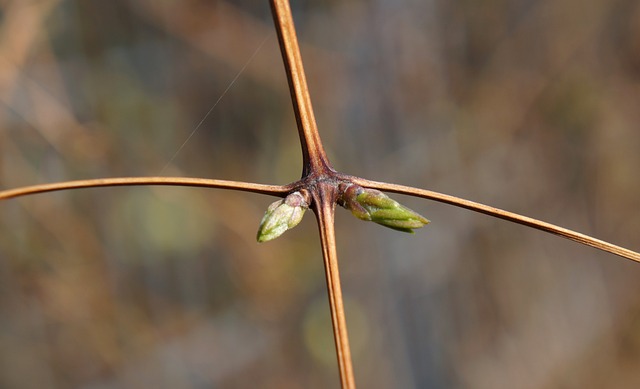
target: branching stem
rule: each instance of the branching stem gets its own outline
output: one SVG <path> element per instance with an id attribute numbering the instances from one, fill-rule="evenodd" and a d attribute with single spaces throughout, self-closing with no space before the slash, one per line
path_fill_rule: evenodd
<path id="1" fill-rule="evenodd" d="M 332 179 L 337 173 L 331 168 L 322 144 L 316 124 L 292 16 L 288 0 L 272 0 L 271 5 L 293 103 L 303 155 L 303 170 L 301 184 L 311 183 L 308 188 L 314 200 L 314 209 L 319 225 L 333 328 L 341 385 L 343 389 L 353 389 L 355 385 L 340 282 L 334 230 L 334 212 L 337 199 L 337 184 Z"/>
<path id="2" fill-rule="evenodd" d="M 136 177 L 93 179 L 39 185 L 0 191 L 0 200 L 46 192 L 71 189 L 97 187 L 144 185 L 166 185 L 229 189 L 285 197 L 296 190 L 310 195 L 318 223 L 323 254 L 340 379 L 342 388 L 353 389 L 355 384 L 340 282 L 334 224 L 335 204 L 344 193 L 340 191 L 354 184 L 366 188 L 398 193 L 438 201 L 471 210 L 561 236 L 579 243 L 600 249 L 640 263 L 640 253 L 635 252 L 552 224 L 485 205 L 432 191 L 399 185 L 373 181 L 336 172 L 330 166 L 319 135 L 314 116 L 290 8 L 288 0 L 271 0 L 271 5 L 289 84 L 303 153 L 303 171 L 301 179 L 288 185 L 271 185 L 211 179 L 172 177 Z"/>

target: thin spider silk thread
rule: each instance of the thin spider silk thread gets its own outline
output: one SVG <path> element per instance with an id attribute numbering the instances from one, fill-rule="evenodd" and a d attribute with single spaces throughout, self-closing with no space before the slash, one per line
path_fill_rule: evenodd
<path id="1" fill-rule="evenodd" d="M 185 140 L 162 169 L 158 175 L 162 175 L 163 173 L 175 159 L 181 151 L 194 135 L 203 124 L 213 111 L 236 82 L 266 42 L 274 33 L 269 33 L 261 42 L 243 66 L 235 76 L 220 96 L 212 106 L 207 112 L 202 119 L 191 132 Z"/>

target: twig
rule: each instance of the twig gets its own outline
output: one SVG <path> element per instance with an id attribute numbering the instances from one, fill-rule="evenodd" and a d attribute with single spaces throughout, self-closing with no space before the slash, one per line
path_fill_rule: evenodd
<path id="1" fill-rule="evenodd" d="M 314 200 L 315 211 L 320 231 L 335 343 L 342 389 L 355 389 L 355 384 L 341 290 L 335 241 L 334 220 L 334 213 L 337 196 L 337 188 L 335 183 L 321 183 L 322 179 L 326 179 L 335 176 L 335 171 L 331 168 L 322 144 L 315 121 L 292 16 L 288 0 L 272 0 L 271 5 L 293 103 L 303 155 L 303 164 L 302 181 L 313 182 L 317 179 L 318 185 L 312 184 L 309 189 Z"/>
<path id="2" fill-rule="evenodd" d="M 573 241 L 608 252 L 633 261 L 640 263 L 640 253 L 603 241 L 581 233 L 533 218 L 521 215 L 490 206 L 448 195 L 432 191 L 394 184 L 373 181 L 360 178 L 355 178 L 352 180 L 360 185 L 380 190 L 414 196 L 432 200 L 471 210 L 550 233 L 554 234 Z"/>
<path id="3" fill-rule="evenodd" d="M 336 188 L 332 185 L 327 184 L 319 186 L 317 191 L 311 192 L 314 198 L 315 212 L 319 229 L 322 247 L 330 306 L 332 322 L 342 388 L 349 389 L 356 387 L 351 360 L 351 355 L 343 303 L 335 238 L 334 219 L 336 200 Z"/>
<path id="4" fill-rule="evenodd" d="M 48 192 L 73 189 L 101 187 L 120 186 L 159 185 L 172 186 L 180 186 L 231 189 L 255 193 L 272 195 L 282 197 L 290 190 L 290 186 L 270 185 L 242 182 L 212 179 L 173 177 L 125 177 L 123 178 L 110 178 L 94 179 L 71 181 L 56 183 L 36 185 L 1 191 L 0 192 L 0 200 L 29 195 Z"/>
<path id="5" fill-rule="evenodd" d="M 271 5 L 286 72 L 290 88 L 303 154 L 303 177 L 312 172 L 324 171 L 329 165 L 317 128 L 298 44 L 294 25 L 288 0 L 272 0 Z"/>

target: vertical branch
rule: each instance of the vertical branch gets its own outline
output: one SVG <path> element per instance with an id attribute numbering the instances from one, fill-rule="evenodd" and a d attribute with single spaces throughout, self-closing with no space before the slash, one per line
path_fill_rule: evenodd
<path id="1" fill-rule="evenodd" d="M 271 0 L 271 5 L 293 103 L 303 155 L 303 178 L 313 175 L 320 176 L 332 172 L 317 129 L 291 12 L 288 0 Z M 320 182 L 311 191 L 313 198 L 321 239 L 333 329 L 342 389 L 353 389 L 355 385 L 342 296 L 335 240 L 334 215 L 337 194 L 335 185 Z"/>
<path id="2" fill-rule="evenodd" d="M 325 171 L 329 165 L 317 128 L 306 80 L 292 16 L 288 0 L 272 0 L 271 5 L 286 72 L 290 88 L 303 154 L 303 177 L 312 172 L 318 172 Z"/>
<path id="3" fill-rule="evenodd" d="M 335 238 L 334 220 L 336 188 L 328 184 L 320 184 L 316 191 L 312 191 L 314 198 L 315 212 L 319 228 L 323 254 L 333 329 L 338 361 L 342 389 L 355 389 L 355 381 L 354 377 L 343 302 L 341 288 Z"/>

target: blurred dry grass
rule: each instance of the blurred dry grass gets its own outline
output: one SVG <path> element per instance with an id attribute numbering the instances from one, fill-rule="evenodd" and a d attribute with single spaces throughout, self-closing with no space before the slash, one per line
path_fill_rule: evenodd
<path id="1" fill-rule="evenodd" d="M 292 2 L 320 130 L 335 167 L 344 172 L 451 193 L 550 221 L 635 249 L 640 249 L 640 109 L 640 3 L 634 0 L 372 1 Z M 210 387 L 323 388 L 337 385 L 319 244 L 312 217 L 274 243 L 258 245 L 253 237 L 269 198 L 246 194 L 171 188 L 116 188 L 47 194 L 0 203 L 0 388 L 189 388 Z M 636 388 L 640 382 L 640 267 L 572 243 L 439 204 L 402 199 L 434 221 L 413 237 L 359 222 L 340 210 L 337 230 L 357 381 L 364 388 Z M 1 188 L 63 180 L 158 173 L 260 43 L 273 29 L 268 2 L 3 0 L 0 4 L 0 180 Z M 296 180 L 301 170 L 295 123 L 274 34 L 169 170 L 169 174 L 280 183 Z"/>

